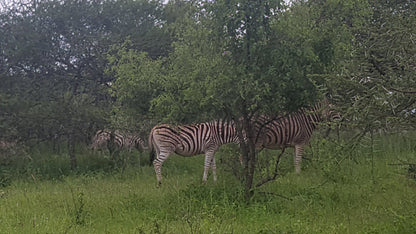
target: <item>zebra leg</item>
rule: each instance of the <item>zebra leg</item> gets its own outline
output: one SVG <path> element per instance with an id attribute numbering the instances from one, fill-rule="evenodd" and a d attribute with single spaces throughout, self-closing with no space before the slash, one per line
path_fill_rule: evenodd
<path id="1" fill-rule="evenodd" d="M 301 170 L 301 163 L 302 157 L 304 150 L 304 146 L 303 144 L 301 145 L 295 145 L 295 155 L 294 159 L 295 173 L 299 173 Z"/>
<path id="2" fill-rule="evenodd" d="M 205 153 L 204 171 L 203 178 L 203 182 L 207 182 L 208 172 L 212 164 L 213 166 L 214 182 L 215 180 L 216 182 L 216 168 L 214 156 L 214 152 L 209 151 Z M 215 169 L 214 168 L 215 166 Z M 215 173 L 214 171 L 215 170 Z"/>
<path id="3" fill-rule="evenodd" d="M 155 173 L 156 171 L 157 182 L 158 180 L 158 186 L 162 185 L 161 184 L 162 177 L 161 174 L 161 170 L 162 162 L 159 162 L 156 158 L 153 162 Z"/>
<path id="4" fill-rule="evenodd" d="M 161 153 L 162 152 L 157 152 L 157 156 L 155 160 L 153 162 L 154 168 L 156 173 L 158 184 L 159 187 L 161 184 L 162 179 L 161 168 L 164 161 L 168 158 L 170 154 L 169 153 L 165 154 Z"/>
<path id="5" fill-rule="evenodd" d="M 213 154 L 211 166 L 212 167 L 213 177 L 214 182 L 218 181 L 217 180 L 216 169 L 216 164 L 215 157 Z"/>

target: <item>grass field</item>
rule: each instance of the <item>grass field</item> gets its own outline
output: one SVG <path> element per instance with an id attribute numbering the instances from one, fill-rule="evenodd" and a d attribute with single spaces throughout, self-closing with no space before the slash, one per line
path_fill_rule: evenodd
<path id="1" fill-rule="evenodd" d="M 110 162 L 102 155 L 83 150 L 79 151 L 79 169 L 74 172 L 69 169 L 69 161 L 65 154 L 53 154 L 45 148 L 27 150 L 28 154 L 21 160 L 11 160 L 1 166 L 0 178 L 0 233 L 7 233 L 416 233 L 416 138 L 414 134 L 395 134 L 365 139 L 354 150 L 351 145 L 322 140 L 314 140 L 302 165 L 304 170 L 299 174 L 293 173 L 292 151 L 286 152 L 279 168 L 281 174 L 277 179 L 256 189 L 252 201 L 244 202 L 244 193 L 239 181 L 231 172 L 226 160 L 239 160 L 231 156 L 234 148 L 223 148 L 217 155 L 219 181 L 215 184 L 210 177 L 208 184 L 202 184 L 203 156 L 188 158 L 173 155 L 163 166 L 164 181 L 161 188 L 156 188 L 156 180 L 153 168 L 146 165 L 148 159 L 147 152 L 130 154 L 130 162 L 125 170 L 114 169 Z M 260 158 L 272 157 L 278 151 L 271 151 L 261 154 Z"/>

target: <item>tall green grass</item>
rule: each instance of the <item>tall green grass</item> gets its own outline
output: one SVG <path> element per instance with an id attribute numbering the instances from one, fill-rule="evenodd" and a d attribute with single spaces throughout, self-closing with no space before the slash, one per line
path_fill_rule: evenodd
<path id="1" fill-rule="evenodd" d="M 65 152 L 54 154 L 45 150 L 27 152 L 19 162 L 10 162 L 1 169 L 7 171 L 8 181 L 0 189 L 0 231 L 6 233 L 412 233 L 416 232 L 416 184 L 411 168 L 416 162 L 416 143 L 414 134 L 396 134 L 367 137 L 356 147 L 343 142 L 315 138 L 308 149 L 302 164 L 303 170 L 300 174 L 293 174 L 293 151 L 287 150 L 279 166 L 279 178 L 256 189 L 250 203 L 245 203 L 243 189 L 234 174 L 238 174 L 238 154 L 232 146 L 223 148 L 217 155 L 218 172 L 219 176 L 217 184 L 210 177 L 207 184 L 202 184 L 203 156 L 187 158 L 173 155 L 164 164 L 162 170 L 164 177 L 162 188 L 157 188 L 155 175 L 152 167 L 147 166 L 148 160 L 147 152 L 123 152 L 127 167 L 116 166 L 108 156 L 79 149 L 79 169 L 71 172 Z M 269 151 L 258 156 L 262 164 L 268 156 L 272 162 L 279 151 Z M 268 173 L 264 170 L 257 174 L 257 178 Z"/>

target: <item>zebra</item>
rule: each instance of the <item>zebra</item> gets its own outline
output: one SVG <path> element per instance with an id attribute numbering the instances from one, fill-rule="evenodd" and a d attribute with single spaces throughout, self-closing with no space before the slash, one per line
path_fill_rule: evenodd
<path id="1" fill-rule="evenodd" d="M 288 147 L 293 147 L 295 151 L 294 160 L 295 173 L 299 173 L 301 169 L 300 165 L 305 146 L 308 144 L 313 132 L 319 123 L 340 119 L 340 115 L 334 111 L 332 106 L 327 99 L 325 99 L 309 108 L 303 108 L 294 113 L 284 116 L 273 117 L 265 115 L 260 116 L 253 120 L 253 124 L 256 135 L 256 149 L 282 149 L 283 152 Z"/>
<path id="2" fill-rule="evenodd" d="M 134 134 L 128 133 L 124 133 L 118 130 L 113 131 L 103 130 L 98 130 L 92 140 L 91 148 L 95 150 L 102 148 L 108 148 L 111 152 L 113 148 L 122 149 L 126 149 L 130 151 L 134 148 L 139 150 L 144 149 L 142 150 L 147 150 L 148 148 L 145 144 L 143 139 L 139 136 Z"/>
<path id="3" fill-rule="evenodd" d="M 203 182 L 207 182 L 208 171 L 211 166 L 214 180 L 217 181 L 216 168 L 216 164 L 214 155 L 221 145 L 229 143 L 239 143 L 239 138 L 233 121 L 219 120 L 191 125 L 172 126 L 167 124 L 156 125 L 151 131 L 149 135 L 149 148 L 151 149 L 150 158 L 151 163 L 153 163 L 157 178 L 158 185 L 161 185 L 162 176 L 161 173 L 161 167 L 164 161 L 173 153 L 183 156 L 192 156 L 205 153 L 205 156 Z"/>

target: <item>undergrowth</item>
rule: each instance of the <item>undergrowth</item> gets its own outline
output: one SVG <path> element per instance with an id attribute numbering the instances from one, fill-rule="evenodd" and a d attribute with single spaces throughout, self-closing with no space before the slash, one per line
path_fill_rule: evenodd
<path id="1" fill-rule="evenodd" d="M 126 165 L 116 165 L 106 154 L 90 152 L 81 148 L 77 150 L 79 167 L 76 171 L 69 170 L 69 161 L 65 152 L 55 153 L 44 151 L 28 150 L 14 157 L 21 158 L 17 161 L 10 160 L 1 165 L 0 182 L 0 229 L 6 233 L 198 233 L 408 233 L 416 232 L 416 182 L 414 178 L 416 159 L 416 142 L 413 134 L 369 135 L 354 148 L 348 141 L 319 138 L 315 138 L 307 148 L 300 175 L 293 172 L 293 150 L 287 150 L 279 163 L 277 178 L 255 189 L 252 199 L 247 203 L 244 199 L 244 193 L 240 182 L 238 153 L 233 153 L 236 146 L 224 147 L 217 154 L 218 182 L 214 183 L 211 176 L 206 184 L 201 183 L 203 168 L 203 156 L 183 157 L 173 155 L 164 163 L 162 172 L 164 176 L 162 187 L 157 188 L 154 170 L 148 166 L 148 152 L 122 152 L 128 161 Z M 264 151 L 259 156 L 259 163 L 266 167 L 256 173 L 257 181 L 274 170 L 274 160 L 280 151 Z"/>

